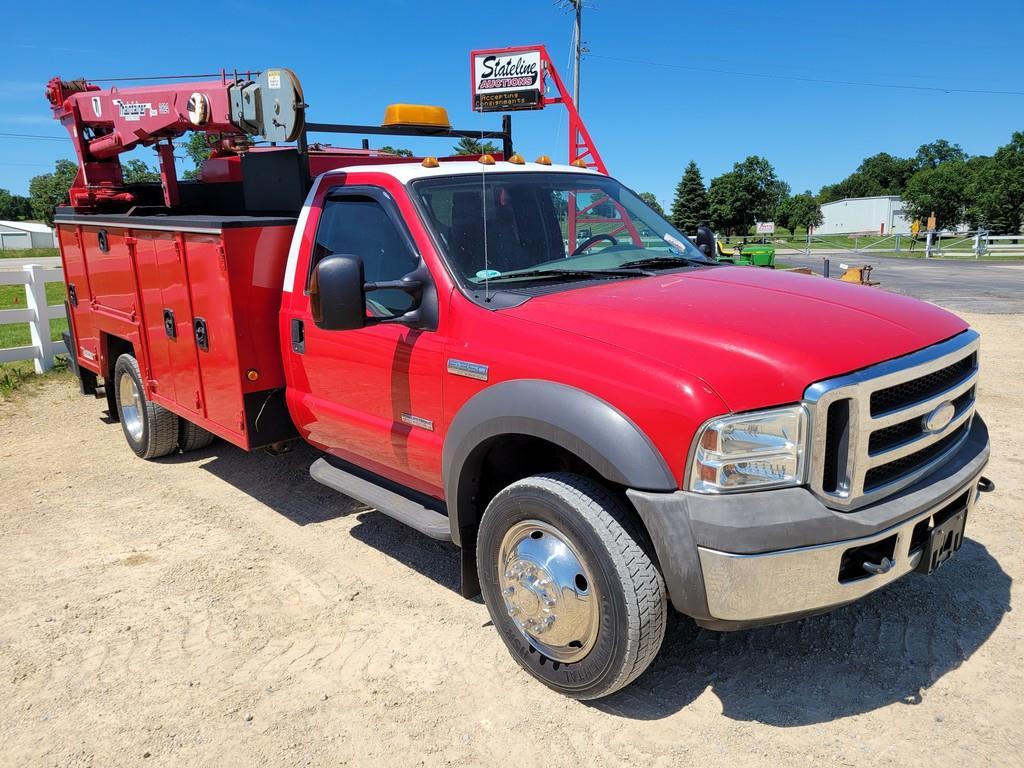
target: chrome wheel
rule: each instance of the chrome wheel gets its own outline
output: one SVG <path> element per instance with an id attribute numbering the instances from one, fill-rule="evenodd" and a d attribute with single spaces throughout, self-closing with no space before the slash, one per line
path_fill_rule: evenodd
<path id="1" fill-rule="evenodd" d="M 122 372 L 118 380 L 118 397 L 121 413 L 121 419 L 125 429 L 132 440 L 136 442 L 141 440 L 144 427 L 142 410 L 143 406 L 141 395 L 133 377 L 128 372 Z"/>
<path id="2" fill-rule="evenodd" d="M 591 651 L 597 639 L 600 622 L 600 602 L 595 583 L 586 561 L 561 532 L 549 524 L 538 520 L 525 520 L 515 524 L 505 533 L 499 549 L 498 580 L 508 615 L 529 643 L 553 660 L 566 663 L 579 661 Z"/>

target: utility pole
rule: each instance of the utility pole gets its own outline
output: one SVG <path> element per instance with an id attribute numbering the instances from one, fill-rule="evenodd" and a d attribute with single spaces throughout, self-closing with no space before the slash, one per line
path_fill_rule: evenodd
<path id="1" fill-rule="evenodd" d="M 581 20 L 583 5 L 583 0 L 569 0 L 575 11 L 574 33 L 575 31 L 575 50 L 574 54 L 575 58 L 573 94 L 573 100 L 577 110 L 579 110 L 580 104 L 580 76 L 582 47 L 581 32 Z"/>

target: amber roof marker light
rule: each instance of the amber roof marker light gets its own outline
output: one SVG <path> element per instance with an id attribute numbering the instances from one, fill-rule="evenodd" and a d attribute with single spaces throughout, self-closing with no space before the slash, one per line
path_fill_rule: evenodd
<path id="1" fill-rule="evenodd" d="M 451 129 L 451 124 L 445 108 L 440 106 L 408 104 L 392 104 L 386 107 L 383 127 L 404 127 L 409 126 Z"/>

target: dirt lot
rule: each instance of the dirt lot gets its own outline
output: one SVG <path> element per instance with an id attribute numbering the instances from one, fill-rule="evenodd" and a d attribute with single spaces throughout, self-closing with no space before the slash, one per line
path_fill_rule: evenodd
<path id="1" fill-rule="evenodd" d="M 339 497 L 308 479 L 312 452 L 302 449 L 286 457 L 250 456 L 221 443 L 196 454 L 147 463 L 132 457 L 117 426 L 102 420 L 103 402 L 78 396 L 69 378 L 53 380 L 0 409 L 0 765 L 228 765 L 453 764 L 706 766 L 727 765 L 1024 765 L 1024 626 L 1020 593 L 1011 585 L 1024 571 L 1020 513 L 1024 454 L 1021 316 L 978 316 L 970 319 L 984 333 L 984 376 L 980 404 L 992 431 L 996 493 L 983 498 L 968 525 L 970 539 L 952 562 L 930 579 L 914 576 L 848 609 L 786 626 L 731 634 L 709 633 L 678 621 L 654 667 L 627 690 L 599 704 L 579 704 L 549 692 L 518 669 L 489 625 L 484 607 L 457 596 L 454 551 Z"/>

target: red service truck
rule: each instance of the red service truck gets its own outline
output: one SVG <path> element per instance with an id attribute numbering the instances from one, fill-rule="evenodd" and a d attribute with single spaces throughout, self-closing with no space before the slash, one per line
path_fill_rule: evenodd
<path id="1" fill-rule="evenodd" d="M 51 80 L 47 93 L 54 115 L 67 127 L 81 166 L 69 200 L 56 217 L 71 324 L 66 344 L 83 393 L 104 394 L 133 452 L 146 460 L 204 447 L 217 437 L 245 450 L 284 450 L 302 438 L 323 452 L 309 470 L 313 478 L 460 550 L 462 593 L 482 596 L 495 627 L 518 664 L 548 686 L 575 698 L 598 698 L 620 689 L 641 674 L 659 651 L 670 608 L 713 630 L 731 630 L 797 619 L 851 603 L 912 572 L 929 575 L 958 551 L 990 457 L 986 425 L 975 411 L 980 338 L 964 321 L 934 305 L 874 289 L 801 275 L 717 264 L 627 187 L 585 163 L 528 162 L 513 151 L 510 117 L 494 132 L 453 130 L 441 108 L 393 104 L 378 127 L 307 123 L 301 87 L 289 70 L 270 69 L 196 83 L 102 89 L 85 81 Z M 402 157 L 367 147 L 344 150 L 307 141 L 310 132 L 494 139 L 501 152 L 448 158 Z M 177 181 L 170 142 L 188 130 L 210 136 L 211 153 L 197 181 Z M 125 184 L 118 156 L 139 146 L 155 146 L 161 160 L 161 183 Z"/>

